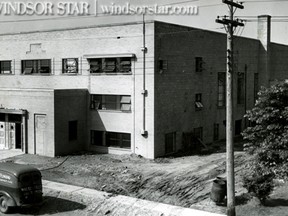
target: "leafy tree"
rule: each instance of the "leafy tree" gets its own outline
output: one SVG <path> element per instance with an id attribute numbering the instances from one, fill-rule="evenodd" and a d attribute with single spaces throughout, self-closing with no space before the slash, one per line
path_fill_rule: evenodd
<path id="1" fill-rule="evenodd" d="M 253 126 L 247 128 L 242 134 L 244 138 L 247 142 L 244 146 L 245 151 L 252 156 L 252 160 L 250 162 L 250 177 L 246 175 L 244 179 L 244 184 L 248 190 L 249 184 L 261 184 L 269 185 L 272 187 L 266 187 L 267 191 L 265 197 L 265 193 L 261 192 L 261 196 L 257 197 L 264 199 L 269 195 L 273 188 L 272 185 L 272 177 L 283 178 L 287 179 L 288 175 L 288 103 L 288 83 L 280 83 L 268 88 L 262 88 L 258 94 L 259 98 L 256 102 L 255 106 L 252 110 L 248 111 L 245 117 L 249 119 L 252 125 Z M 263 175 L 267 181 L 259 182 L 256 181 L 252 182 L 251 175 L 252 177 L 262 179 Z M 254 187 L 250 187 L 250 189 Z"/>

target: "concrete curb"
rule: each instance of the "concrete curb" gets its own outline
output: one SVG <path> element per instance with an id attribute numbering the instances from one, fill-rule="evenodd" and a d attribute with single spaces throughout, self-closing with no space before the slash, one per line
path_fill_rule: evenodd
<path id="1" fill-rule="evenodd" d="M 60 183 L 43 180 L 43 190 L 48 189 L 57 191 L 65 194 L 69 194 L 71 198 L 75 197 L 81 197 L 82 200 L 93 200 L 93 205 L 90 209 L 89 215 L 108 215 L 119 216 L 123 215 L 128 216 L 193 216 L 223 216 L 223 215 L 214 213 L 206 212 L 198 210 L 165 204 L 150 201 L 119 195 L 115 195 L 87 188 Z"/>

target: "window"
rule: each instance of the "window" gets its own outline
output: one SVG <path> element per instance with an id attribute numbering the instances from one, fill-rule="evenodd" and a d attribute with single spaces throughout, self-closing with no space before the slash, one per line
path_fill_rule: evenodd
<path id="1" fill-rule="evenodd" d="M 131 134 L 127 133 L 108 132 L 101 131 L 91 130 L 91 145 L 102 146 L 110 147 L 123 148 L 127 148 L 127 149 L 131 148 Z"/>
<path id="2" fill-rule="evenodd" d="M 94 58 L 88 59 L 88 60 L 90 67 L 90 73 L 131 73 L 131 57 L 121 57 L 117 58 Z"/>
<path id="3" fill-rule="evenodd" d="M 194 128 L 193 135 L 194 133 L 194 137 L 199 138 L 197 139 L 203 140 L 203 128 L 201 127 L 197 127 L 199 128 Z"/>
<path id="4" fill-rule="evenodd" d="M 196 57 L 195 60 L 195 71 L 198 72 L 202 72 L 203 70 L 203 58 L 201 57 Z"/>
<path id="5" fill-rule="evenodd" d="M 66 59 L 62 59 L 62 72 L 65 74 L 77 74 L 78 72 L 78 59 L 76 58 L 70 58 Z"/>
<path id="6" fill-rule="evenodd" d="M 214 124 L 214 129 L 213 140 L 215 141 L 219 140 L 219 124 Z"/>
<path id="7" fill-rule="evenodd" d="M 176 132 L 171 132 L 173 133 L 169 133 L 165 134 L 165 153 L 167 154 L 175 152 L 176 146 Z"/>
<path id="8" fill-rule="evenodd" d="M 44 60 L 22 60 L 22 74 L 49 74 L 51 71 L 51 60 L 47 59 L 42 59 Z"/>
<path id="9" fill-rule="evenodd" d="M 245 102 L 245 86 L 244 73 L 238 73 L 237 84 L 237 104 L 244 104 Z"/>
<path id="10" fill-rule="evenodd" d="M 166 60 L 159 60 L 158 63 L 159 72 L 161 73 L 166 70 L 168 69 L 168 61 Z"/>
<path id="11" fill-rule="evenodd" d="M 218 107 L 224 107 L 226 102 L 226 75 L 225 77 L 226 73 L 224 72 L 219 72 L 218 75 L 218 94 L 217 103 Z"/>
<path id="12" fill-rule="evenodd" d="M 12 73 L 11 66 L 11 61 L 0 61 L 1 72 L 0 73 L 3 74 L 10 74 Z"/>
<path id="13" fill-rule="evenodd" d="M 77 140 L 78 123 L 78 121 L 69 121 L 68 130 L 69 141 Z"/>
<path id="14" fill-rule="evenodd" d="M 242 129 L 242 120 L 236 120 L 235 123 L 235 136 L 240 135 L 241 135 Z"/>
<path id="15" fill-rule="evenodd" d="M 256 73 L 254 75 L 254 101 L 255 103 L 258 97 L 259 85 L 259 75 L 260 74 Z"/>
<path id="16" fill-rule="evenodd" d="M 202 94 L 196 94 L 195 97 L 195 107 L 196 111 L 198 111 L 202 109 L 203 108 L 202 99 Z"/>
<path id="17" fill-rule="evenodd" d="M 91 130 L 91 145 L 102 146 L 104 145 L 103 138 L 104 133 L 101 131 L 99 131 Z"/>
<path id="18" fill-rule="evenodd" d="M 131 134 L 125 133 L 107 132 L 106 133 L 106 146 L 109 147 L 127 148 L 130 148 L 131 146 Z"/>
<path id="19" fill-rule="evenodd" d="M 112 110 L 127 111 L 131 111 L 131 96 L 125 95 L 91 95 L 90 102 L 90 107 L 91 109 L 102 110 Z"/>

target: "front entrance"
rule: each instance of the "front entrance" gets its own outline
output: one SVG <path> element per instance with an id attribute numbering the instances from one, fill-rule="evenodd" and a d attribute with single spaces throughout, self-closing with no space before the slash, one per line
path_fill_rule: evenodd
<path id="1" fill-rule="evenodd" d="M 26 121 L 26 111 L 18 110 L 0 109 L 0 149 L 20 149 L 24 150 L 24 140 L 25 136 L 23 128 L 26 126 L 22 123 Z"/>

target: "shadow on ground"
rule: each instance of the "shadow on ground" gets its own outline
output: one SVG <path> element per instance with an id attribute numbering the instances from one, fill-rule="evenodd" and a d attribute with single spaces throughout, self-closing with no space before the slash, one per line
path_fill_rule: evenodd
<path id="1" fill-rule="evenodd" d="M 25 215 L 43 215 L 50 214 L 48 215 L 54 214 L 63 213 L 67 212 L 67 216 L 71 211 L 80 210 L 86 209 L 86 205 L 84 205 L 80 203 L 59 198 L 48 196 L 44 196 L 43 199 L 43 203 L 39 206 L 30 207 L 18 208 L 13 209 L 11 213 L 13 216 L 13 213 L 17 213 Z"/>
<path id="2" fill-rule="evenodd" d="M 284 206 L 288 206 L 288 200 L 286 199 L 278 198 L 280 199 L 270 199 L 265 201 L 265 206 L 270 207 L 277 207 Z"/>

